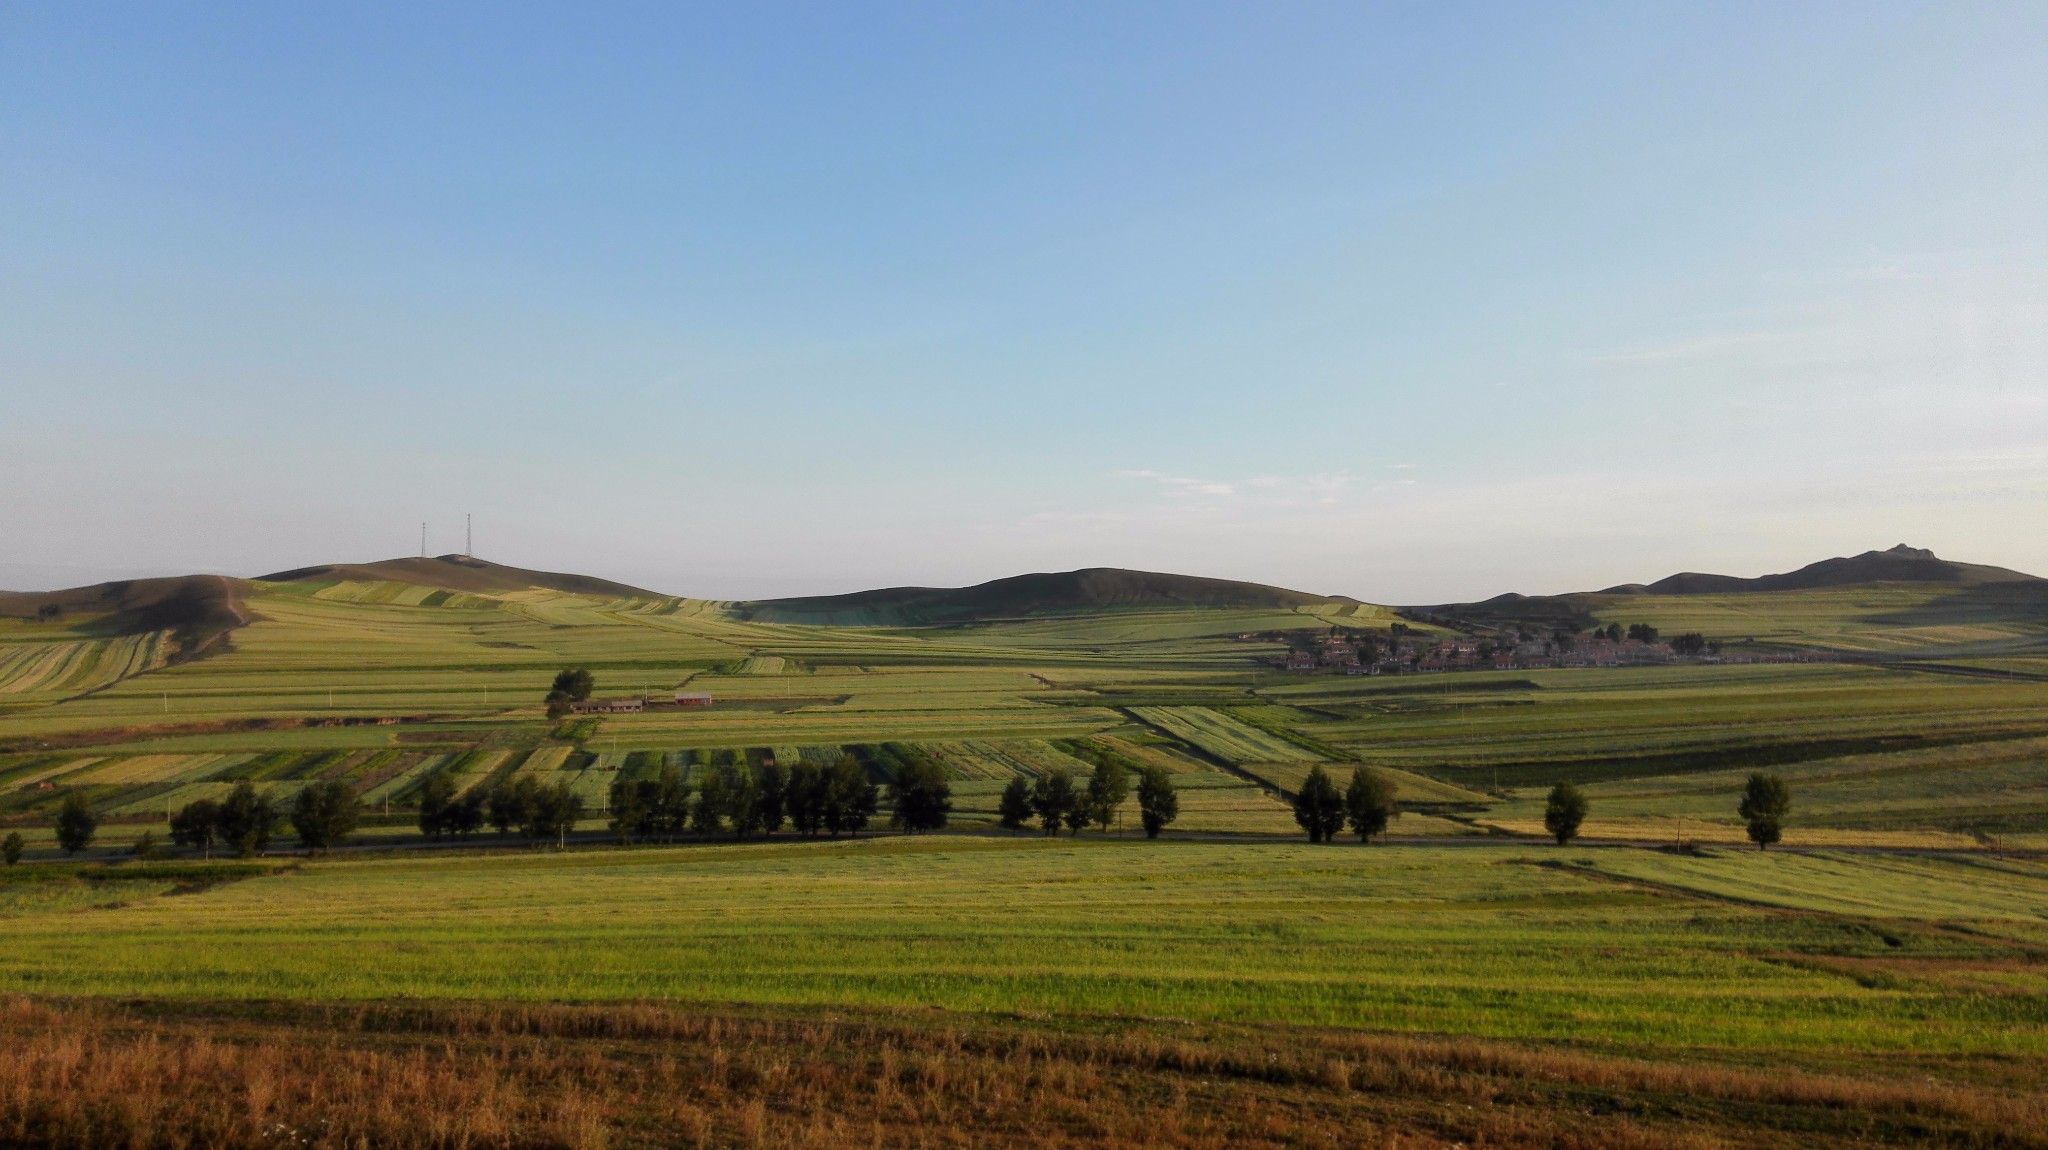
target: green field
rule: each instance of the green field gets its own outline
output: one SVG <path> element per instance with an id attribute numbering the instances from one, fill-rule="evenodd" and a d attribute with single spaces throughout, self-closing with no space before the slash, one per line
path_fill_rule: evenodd
<path id="1" fill-rule="evenodd" d="M 20 1082 L 57 1082 L 77 1061 L 65 1033 L 101 1034 L 110 1076 L 69 1078 L 62 1098 L 100 1098 L 96 1141 L 137 1141 L 121 1114 L 196 1131 L 218 1116 L 178 1100 L 294 1083 L 297 1109 L 369 1143 L 586 1146 L 695 1144 L 928 1145 L 948 1112 L 1011 1113 L 1015 1080 L 1064 1108 L 1054 1141 L 1220 1146 L 1315 1144 L 1340 1112 L 1390 1145 L 2038 1145 L 2012 1132 L 2048 1128 L 2048 873 L 2036 852 L 2048 849 L 2048 675 L 2025 618 L 1942 624 L 1892 592 L 1657 602 L 1659 624 L 1814 651 L 1810 661 L 1366 676 L 1280 673 L 1276 632 L 1391 627 L 1384 609 L 1135 609 L 933 627 L 752 622 L 730 604 L 531 591 L 460 591 L 354 579 L 250 587 L 249 622 L 204 658 L 169 660 L 160 637 L 90 638 L 86 619 L 0 630 L 0 823 L 25 837 L 30 864 L 0 872 L 0 1035 L 22 1052 Z M 845 754 L 884 782 L 903 760 L 936 762 L 952 780 L 952 821 L 940 836 L 609 846 L 605 807 L 613 783 L 672 765 L 694 782 L 709 762 L 829 763 Z M 248 782 L 280 801 L 329 779 L 348 783 L 369 812 L 354 854 L 238 863 L 128 861 L 127 847 L 183 804 Z M 998 796 L 1010 779 L 1087 773 L 1102 751 L 1173 774 L 1180 816 L 1157 842 L 1143 838 L 1135 796 L 1102 829 L 1055 837 L 996 829 Z M 468 795 L 516 778 L 565 783 L 586 801 L 577 850 L 537 850 L 487 834 L 456 851 L 416 852 L 418 796 L 437 774 Z M 480 1094 L 454 1106 L 468 1126 L 423 1141 L 349 1083 L 424 1081 L 385 1064 L 390 1041 L 454 1062 L 443 1092 L 517 1073 L 535 1110 L 505 1126 Z M 1404 809 L 1383 844 L 1306 845 L 1288 799 L 1318 765 L 1342 784 L 1357 763 L 1387 772 Z M 587 666 L 600 696 L 708 691 L 712 707 L 548 720 L 540 704 L 556 670 Z M 1736 796 L 1758 768 L 1783 776 L 1794 796 L 1782 850 L 1745 851 Z M 918 1106 L 896 1106 L 892 1061 L 817 1064 L 820 1025 L 855 1027 L 852 1050 L 921 1052 Z M 1558 780 L 1585 788 L 1591 845 L 1556 848 L 1541 826 L 1546 791 Z M 82 861 L 58 857 L 52 816 L 75 793 L 104 820 Z M 56 1095 L 0 1087 L 0 1139 L 27 1142 Z M 734 1086 L 722 1065 L 838 1086 L 804 1104 Z M 161 1057 L 225 1031 L 250 1036 L 248 1068 Z M 1036 1144 L 1022 1115 L 976 1128 L 995 1144 Z M 531 1036 L 519 1063 L 496 1038 L 449 1040 L 446 1027 Z M 702 1101 L 693 1119 L 641 1083 L 659 1080 Z M 633 1036 L 646 1027 L 679 1037 L 657 1060 Z M 395 1008 L 374 1043 L 356 1021 Z M 758 1036 L 735 1048 L 705 1022 Z"/>
<path id="2" fill-rule="evenodd" d="M 1312 847 L 1045 841 L 899 840 L 326 863 L 170 898 L 161 879 L 130 882 L 123 903 L 82 914 L 35 883 L 10 884 L 9 945 L 0 956 L 0 989 L 62 994 L 342 999 L 540 998 L 938 1007 L 953 1011 L 1190 1018 L 1554 1040 L 1642 1052 L 1874 1051 L 2036 1058 L 2048 1053 L 2048 982 L 2024 961 L 2048 943 L 2048 870 L 2039 865 L 1780 857 L 1675 858 L 1643 852 L 1531 852 L 1528 848 Z M 1895 972 L 1898 982 L 1874 987 L 1824 966 L 1833 957 Z M 1883 916 L 1889 942 L 1858 916 Z"/>

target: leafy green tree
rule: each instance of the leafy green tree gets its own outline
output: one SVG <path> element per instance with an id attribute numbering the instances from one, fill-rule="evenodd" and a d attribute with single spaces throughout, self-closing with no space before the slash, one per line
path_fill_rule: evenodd
<path id="1" fill-rule="evenodd" d="M 1063 768 L 1054 768 L 1039 776 L 1033 785 L 1032 806 L 1046 834 L 1056 834 L 1067 821 L 1072 813 L 1081 810 L 1081 796 L 1074 784 L 1071 774 Z"/>
<path id="2" fill-rule="evenodd" d="M 176 812 L 169 821 L 173 843 L 201 851 L 204 857 L 208 857 L 219 836 L 219 804 L 211 799 L 201 798 L 187 804 Z"/>
<path id="3" fill-rule="evenodd" d="M 1544 817 L 1545 828 L 1555 837 L 1558 845 L 1565 845 L 1576 836 L 1588 812 L 1589 804 L 1583 793 L 1574 785 L 1568 782 L 1560 782 L 1554 786 L 1548 796 Z"/>
<path id="4" fill-rule="evenodd" d="M 941 829 L 945 826 L 952 806 L 950 786 L 944 766 L 928 757 L 920 755 L 904 761 L 889 785 L 888 798 L 891 809 L 891 824 L 912 833 Z"/>
<path id="5" fill-rule="evenodd" d="M 1119 809 L 1128 796 L 1130 788 L 1129 772 L 1120 756 L 1104 753 L 1098 761 L 1088 783 L 1084 807 L 1087 819 L 1106 831 L 1116 819 Z"/>
<path id="6" fill-rule="evenodd" d="M 464 838 L 478 831 L 485 823 L 485 797 L 480 791 L 473 789 L 446 808 L 444 815 L 444 826 L 447 831 Z"/>
<path id="7" fill-rule="evenodd" d="M 725 767 L 721 765 L 704 772 L 698 788 L 698 798 L 691 815 L 690 830 L 701 836 L 709 836 L 720 832 L 730 804 L 728 785 L 730 778 Z"/>
<path id="8" fill-rule="evenodd" d="M 419 793 L 418 827 L 425 836 L 436 839 L 453 829 L 448 825 L 450 809 L 454 804 L 455 786 L 453 779 L 445 773 L 435 772 L 422 781 Z"/>
<path id="9" fill-rule="evenodd" d="M 4 860 L 6 865 L 11 866 L 18 864 L 24 852 L 25 844 L 23 839 L 19 832 L 10 832 L 4 840 L 0 840 L 0 860 Z"/>
<path id="10" fill-rule="evenodd" d="M 781 829 L 787 818 L 785 802 L 788 782 L 788 771 L 778 763 L 772 761 L 763 765 L 757 773 L 757 798 L 758 824 L 765 833 L 772 835 Z"/>
<path id="11" fill-rule="evenodd" d="M 266 850 L 279 819 L 279 813 L 269 797 L 257 791 L 252 782 L 244 780 L 237 785 L 220 805 L 218 817 L 219 837 L 222 843 L 241 857 L 249 857 Z"/>
<path id="12" fill-rule="evenodd" d="M 1657 642 L 1659 635 L 1659 630 L 1654 626 L 1644 623 L 1638 623 L 1629 625 L 1626 638 L 1648 644 Z"/>
<path id="13" fill-rule="evenodd" d="M 825 783 L 823 771 L 813 762 L 800 761 L 791 767 L 785 790 L 784 806 L 793 829 L 807 836 L 814 836 L 824 827 Z"/>
<path id="14" fill-rule="evenodd" d="M 1162 767 L 1152 766 L 1144 769 L 1140 774 L 1137 791 L 1143 828 L 1148 838 L 1157 838 L 1164 827 L 1178 818 L 1178 798 L 1171 773 Z"/>
<path id="15" fill-rule="evenodd" d="M 1698 656 L 1710 646 L 1704 635 L 1699 632 L 1687 632 L 1676 636 L 1671 641 L 1671 646 L 1674 653 L 1683 656 Z"/>
<path id="16" fill-rule="evenodd" d="M 355 793 L 345 782 L 335 779 L 310 784 L 300 790 L 293 801 L 289 820 L 301 844 L 311 850 L 326 850 L 343 842 L 359 823 L 360 809 Z"/>
<path id="17" fill-rule="evenodd" d="M 761 824 L 760 789 L 757 776 L 751 768 L 741 763 L 733 763 L 719 769 L 726 774 L 725 789 L 726 814 L 736 837 L 745 838 L 759 829 Z"/>
<path id="18" fill-rule="evenodd" d="M 650 801 L 650 831 L 671 838 L 684 832 L 688 825 L 692 807 L 691 790 L 678 767 L 665 764 L 657 773 L 652 781 Z"/>
<path id="19" fill-rule="evenodd" d="M 1345 793 L 1345 810 L 1351 828 L 1364 842 L 1384 832 L 1391 820 L 1399 815 L 1395 783 L 1382 773 L 1361 765 L 1355 769 Z"/>
<path id="20" fill-rule="evenodd" d="M 1782 778 L 1774 774 L 1752 773 L 1748 780 L 1737 812 L 1746 821 L 1748 837 L 1762 850 L 1782 839 L 1782 822 L 1790 810 L 1790 792 Z"/>
<path id="21" fill-rule="evenodd" d="M 835 838 L 842 833 L 858 834 L 878 810 L 880 793 L 859 763 L 849 756 L 842 755 L 824 770 L 823 787 L 822 820 L 827 831 Z"/>
<path id="22" fill-rule="evenodd" d="M 531 775 L 517 776 L 508 782 L 502 782 L 493 788 L 486 801 L 487 818 L 501 836 L 508 835 L 515 829 L 527 824 L 539 784 Z"/>
<path id="23" fill-rule="evenodd" d="M 566 836 L 575 826 L 582 814 L 584 802 L 567 781 L 534 787 L 522 829 L 527 838 L 537 841 L 554 838 L 559 849 L 566 845 Z"/>
<path id="24" fill-rule="evenodd" d="M 99 820 L 83 794 L 73 790 L 65 798 L 57 815 L 56 832 L 59 845 L 66 854 L 75 854 L 89 848 L 97 831 Z"/>
<path id="25" fill-rule="evenodd" d="M 1032 786 L 1022 775 L 1011 777 L 1001 794 L 998 809 L 1000 825 L 1005 828 L 1014 830 L 1024 828 L 1034 814 Z"/>
<path id="26" fill-rule="evenodd" d="M 653 818 L 650 789 L 647 780 L 618 780 L 611 785 L 608 799 L 609 827 L 622 843 L 630 844 L 648 832 Z"/>
<path id="27" fill-rule="evenodd" d="M 1311 842 L 1318 843 L 1329 841 L 1343 828 L 1345 814 L 1343 797 L 1321 765 L 1313 766 L 1293 802 L 1294 818 L 1309 835 Z"/>
<path id="28" fill-rule="evenodd" d="M 594 689 L 594 677 L 586 667 L 560 670 L 553 681 L 550 693 L 559 693 L 574 701 L 584 701 L 590 697 Z"/>

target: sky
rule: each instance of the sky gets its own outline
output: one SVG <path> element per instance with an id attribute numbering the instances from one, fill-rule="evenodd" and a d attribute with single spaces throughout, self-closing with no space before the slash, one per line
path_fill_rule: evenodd
<path id="1" fill-rule="evenodd" d="M 1238 578 L 1402 604 L 1587 589 L 1693 569 L 1751 575 L 1901 542 L 2048 575 L 2048 4 L 679 4 L 8 3 L 0 19 L 0 586 L 33 589 L 145 574 L 266 571 L 417 553 L 458 551 L 471 513 L 480 557 L 719 599 L 971 582 L 1027 571 L 1115 565 Z"/>

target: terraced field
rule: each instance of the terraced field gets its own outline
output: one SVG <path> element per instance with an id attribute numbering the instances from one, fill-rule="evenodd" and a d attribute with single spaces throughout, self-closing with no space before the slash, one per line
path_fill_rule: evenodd
<path id="1" fill-rule="evenodd" d="M 1312 761 L 1325 757 L 1300 745 L 1205 707 L 1178 707 L 1152 706 L 1130 708 L 1133 715 L 1164 732 L 1230 763 Z"/>
<path id="2" fill-rule="evenodd" d="M 78 695 L 163 666 L 169 655 L 169 633 L 163 631 L 101 639 L 82 638 L 48 641 L 15 638 L 0 629 L 0 708 L 43 702 Z"/>

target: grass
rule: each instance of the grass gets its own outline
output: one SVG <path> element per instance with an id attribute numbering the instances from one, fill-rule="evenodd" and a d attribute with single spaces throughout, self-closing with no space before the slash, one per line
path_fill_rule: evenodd
<path id="1" fill-rule="evenodd" d="M 319 1000 L 453 999 L 734 1002 L 795 1006 L 934 1007 L 969 1013 L 1035 1011 L 1070 1017 L 1161 1017 L 1558 1041 L 1640 1052 L 1880 1051 L 2037 1057 L 2048 1052 L 2047 988 L 2024 962 L 2044 924 L 2038 913 L 2010 927 L 1967 900 L 1975 873 L 1930 871 L 1920 879 L 1930 899 L 1947 889 L 1976 934 L 1927 936 L 1930 956 L 1975 961 L 2023 959 L 2010 994 L 1958 996 L 1937 988 L 1875 991 L 1838 976 L 1776 961 L 1781 953 L 1890 954 L 1897 950 L 1852 922 L 1817 913 L 1795 916 L 1670 893 L 1677 870 L 1657 871 L 1658 887 L 1618 886 L 1613 869 L 1531 866 L 1526 849 L 1132 843 L 1026 839 L 875 840 L 581 853 L 337 861 L 185 895 L 83 913 L 16 915 L 0 963 L 0 989 L 41 994 Z M 1830 860 L 1836 884 L 1888 880 L 1883 868 L 1856 875 L 1857 860 Z M 2048 890 L 2037 872 L 2003 875 L 2016 889 Z M 1823 881 L 1802 868 L 1799 885 Z"/>

